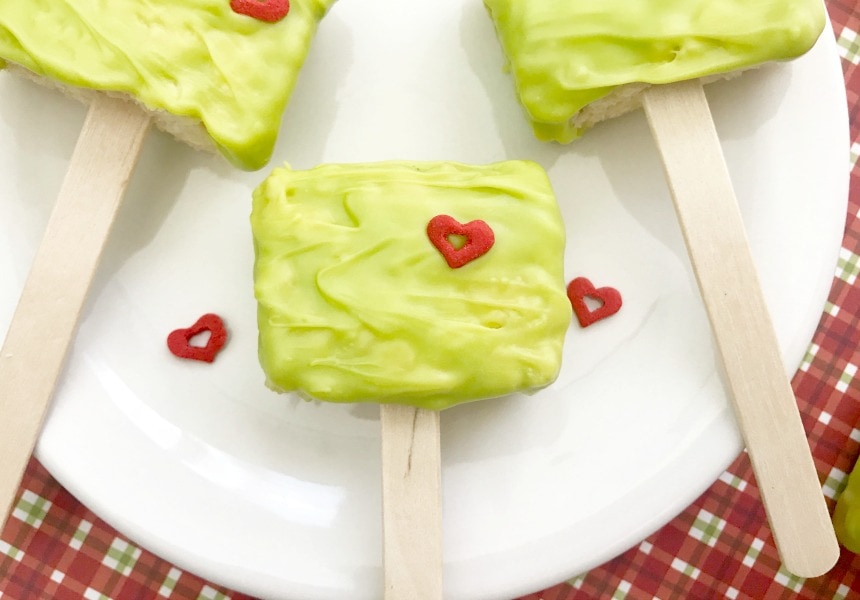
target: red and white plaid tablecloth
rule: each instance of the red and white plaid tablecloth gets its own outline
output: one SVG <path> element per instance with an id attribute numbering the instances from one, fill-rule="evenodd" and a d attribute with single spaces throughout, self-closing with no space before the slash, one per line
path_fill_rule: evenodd
<path id="1" fill-rule="evenodd" d="M 860 557 L 844 550 L 836 567 L 825 576 L 802 581 L 781 570 L 747 457 L 744 453 L 700 498 L 675 519 L 633 549 L 574 580 L 529 595 L 522 600 L 627 599 L 661 598 L 843 599 L 860 598 Z M 32 460 L 24 478 L 17 507 L 0 536 L 0 600 L 137 600 L 163 598 L 175 600 L 244 600 L 250 597 L 209 583 L 166 562 L 119 534 L 65 491 L 36 460 Z M 793 381 L 821 480 L 831 508 L 860 452 L 860 218 L 860 38 L 860 0 L 827 0 L 842 59 L 851 119 L 851 187 L 844 240 L 829 299 L 808 353 Z"/>

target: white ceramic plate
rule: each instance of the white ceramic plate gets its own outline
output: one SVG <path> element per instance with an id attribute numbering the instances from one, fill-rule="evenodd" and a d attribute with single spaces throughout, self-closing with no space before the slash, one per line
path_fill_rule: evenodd
<path id="1" fill-rule="evenodd" d="M 561 378 L 534 398 L 516 396 L 451 409 L 443 414 L 445 584 L 448 598 L 507 599 L 576 575 L 633 545 L 681 511 L 720 474 L 742 447 L 725 399 L 708 329 L 650 136 L 641 112 L 601 126 L 568 148 L 534 141 L 517 105 L 492 28 L 480 2 L 367 1 L 338 3 L 322 25 L 284 124 L 275 160 L 306 168 L 322 162 L 410 158 L 484 163 L 509 158 L 533 158 L 548 168 L 568 226 L 567 274 L 618 288 L 625 299 L 621 313 L 586 330 L 570 326 Z M 88 302 L 76 344 L 36 453 L 53 474 L 93 510 L 142 545 L 204 577 L 262 597 L 298 600 L 380 598 L 380 508 L 377 407 L 310 404 L 266 391 L 256 359 L 255 303 L 252 296 L 252 250 L 248 221 L 250 189 L 267 173 L 238 173 L 216 157 L 200 155 L 158 133 L 149 138 Z M 840 246 L 847 199 L 847 119 L 841 71 L 830 31 L 811 54 L 791 64 L 769 66 L 708 89 L 789 373 L 798 367 L 821 313 Z M 84 116 L 83 107 L 3 73 L 0 86 L 0 331 L 5 331 Z M 224 316 L 232 337 L 214 365 L 174 359 L 165 348 L 166 335 L 211 310 Z"/>

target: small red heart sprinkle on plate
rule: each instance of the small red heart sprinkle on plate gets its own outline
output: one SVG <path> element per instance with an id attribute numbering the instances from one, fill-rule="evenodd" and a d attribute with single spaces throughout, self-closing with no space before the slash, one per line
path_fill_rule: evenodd
<path id="1" fill-rule="evenodd" d="M 255 18 L 263 21 L 272 23 L 281 20 L 288 14 L 290 6 L 288 0 L 231 0 L 230 5 L 233 11 L 237 13 Z"/>
<path id="2" fill-rule="evenodd" d="M 227 338 L 227 333 L 222 319 L 216 314 L 209 313 L 200 317 L 191 327 L 174 330 L 169 335 L 167 339 L 167 346 L 171 352 L 178 357 L 211 363 L 224 345 Z M 205 346 L 198 346 L 190 344 L 193 337 L 208 331 L 210 333 L 209 340 Z"/>
<path id="3" fill-rule="evenodd" d="M 577 277 L 570 282 L 567 287 L 567 294 L 575 314 L 580 324 L 583 328 L 617 313 L 622 305 L 622 299 L 620 294 L 615 288 L 607 286 L 596 289 L 589 279 L 582 277 Z M 589 308 L 586 302 L 586 297 L 598 302 L 601 305 L 593 310 Z"/>
<path id="4" fill-rule="evenodd" d="M 437 215 L 430 220 L 427 227 L 427 235 L 431 242 L 442 255 L 450 268 L 459 268 L 487 253 L 494 244 L 494 233 L 490 226 L 482 220 L 476 220 L 463 224 L 448 215 Z M 451 236 L 458 236 L 464 239 L 464 243 L 457 248 L 452 241 Z"/>

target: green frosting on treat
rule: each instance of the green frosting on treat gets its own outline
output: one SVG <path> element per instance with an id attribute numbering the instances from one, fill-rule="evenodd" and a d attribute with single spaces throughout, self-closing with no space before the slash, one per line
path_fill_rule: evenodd
<path id="1" fill-rule="evenodd" d="M 517 92 L 539 138 L 567 143 L 584 132 L 569 122 L 584 106 L 605 96 L 618 87 L 630 83 L 664 84 L 742 69 L 768 61 L 795 58 L 810 49 L 822 31 L 825 21 L 824 5 L 820 0 L 601 0 L 597 1 L 557 0 L 484 0 L 493 20 L 516 84 Z"/>
<path id="2" fill-rule="evenodd" d="M 326 401 L 400 403 L 434 409 L 546 386 L 558 376 L 563 340 L 571 319 L 571 307 L 565 291 L 563 267 L 565 229 L 546 173 L 537 164 L 518 160 L 477 167 L 449 162 L 394 162 L 325 165 L 306 171 L 279 168 L 255 190 L 251 218 L 255 250 L 255 295 L 258 301 L 259 356 L 270 387 Z M 451 268 L 427 236 L 428 223 L 438 215 L 449 215 L 462 224 L 481 219 L 493 230 L 495 241 L 487 253 L 458 268 Z"/>
<path id="3" fill-rule="evenodd" d="M 0 58 L 66 85 L 131 94 L 151 110 L 160 110 L 201 121 L 214 143 L 235 166 L 250 170 L 263 167 L 271 157 L 283 112 L 319 21 L 335 0 L 292 0 L 289 12 L 280 22 L 269 23 L 232 11 L 229 0 L 7 0 L 0 5 Z"/>

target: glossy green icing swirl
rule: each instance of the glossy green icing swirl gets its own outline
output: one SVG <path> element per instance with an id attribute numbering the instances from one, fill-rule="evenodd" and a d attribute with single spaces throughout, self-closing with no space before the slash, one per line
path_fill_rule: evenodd
<path id="1" fill-rule="evenodd" d="M 560 367 L 562 342 L 572 313 L 564 288 L 563 259 L 565 232 L 553 193 L 544 170 L 532 162 L 511 161 L 483 167 L 446 162 L 389 162 L 361 165 L 325 165 L 303 172 L 280 168 L 255 190 L 251 220 L 255 249 L 255 294 L 258 301 L 259 357 L 271 387 L 323 400 L 341 402 L 393 402 L 440 409 L 459 403 L 542 387 L 554 381 Z M 425 233 L 429 220 L 439 214 L 448 214 L 462 223 L 481 218 L 493 228 L 496 242 L 488 253 L 457 269 L 451 269 Z"/>
<path id="2" fill-rule="evenodd" d="M 231 162 L 243 169 L 258 169 L 265 165 L 271 155 L 284 109 L 318 23 L 334 0 L 292 0 L 289 14 L 282 21 L 272 24 L 232 12 L 229 0 L 10 0 L 0 3 L 0 58 L 66 85 L 131 94 L 148 107 L 201 121 L 215 144 Z"/>
<path id="3" fill-rule="evenodd" d="M 484 0 L 493 20 L 516 84 L 518 94 L 539 138 L 567 143 L 583 133 L 569 122 L 582 108 L 620 86 L 636 82 L 663 84 L 742 69 L 768 61 L 797 57 L 811 48 L 823 29 L 825 18 L 823 2 L 815 0 Z"/>

